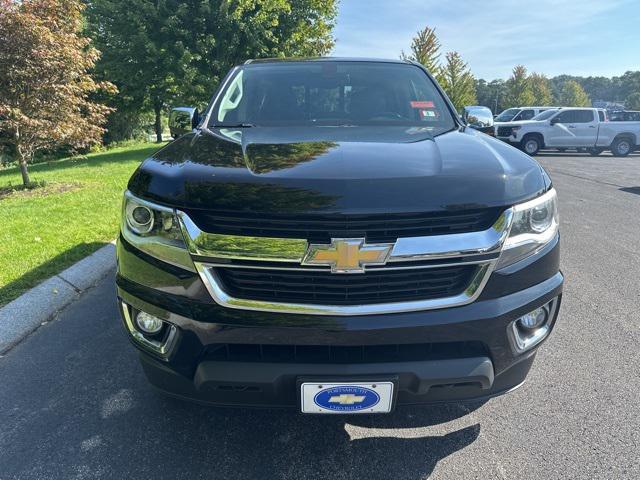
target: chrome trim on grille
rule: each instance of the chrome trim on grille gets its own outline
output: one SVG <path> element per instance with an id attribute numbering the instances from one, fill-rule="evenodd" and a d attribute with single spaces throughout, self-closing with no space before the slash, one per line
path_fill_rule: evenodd
<path id="1" fill-rule="evenodd" d="M 353 305 L 333 305 L 311 304 L 283 303 L 237 298 L 230 295 L 224 291 L 212 265 L 195 262 L 196 267 L 213 299 L 219 304 L 229 308 L 258 311 L 310 315 L 330 315 L 341 316 L 370 315 L 396 313 L 445 308 L 465 305 L 474 301 L 481 293 L 495 266 L 495 260 L 480 265 L 466 290 L 460 294 L 453 296 L 435 299 L 375 304 Z"/>
<path id="2" fill-rule="evenodd" d="M 237 259 L 261 261 L 298 262 L 302 261 L 307 249 L 307 241 L 303 239 L 296 239 L 240 236 L 206 233 L 199 229 L 186 213 L 177 211 L 183 230 L 184 235 L 190 254 L 219 259 Z"/>
<path id="3" fill-rule="evenodd" d="M 431 268 L 438 268 L 452 266 L 472 265 L 485 264 L 498 259 L 497 253 L 494 257 L 484 257 L 480 259 L 472 260 L 466 260 L 462 259 L 458 261 L 446 263 L 437 262 L 433 263 L 424 263 L 408 265 L 403 265 L 399 262 L 391 266 L 387 265 L 382 268 L 371 268 L 367 270 L 368 272 L 383 271 L 390 271 L 407 270 Z M 283 264 L 267 265 L 234 263 L 216 262 L 200 262 L 207 267 L 238 268 L 257 270 L 297 271 L 318 272 L 327 272 L 328 269 L 321 267 L 309 267 Z"/>
<path id="4" fill-rule="evenodd" d="M 221 267 L 286 270 L 330 271 L 330 266 L 323 268 L 305 267 L 301 264 L 309 247 L 308 242 L 304 239 L 256 237 L 208 233 L 201 230 L 185 212 L 177 211 L 189 252 L 195 256 L 194 264 L 205 285 L 215 302 L 222 306 L 236 309 L 295 314 L 348 316 L 386 314 L 454 307 L 471 303 L 480 295 L 496 265 L 503 244 L 509 233 L 513 217 L 513 208 L 509 208 L 502 213 L 492 227 L 483 231 L 419 237 L 401 237 L 395 243 L 384 266 L 375 267 L 375 271 L 417 268 L 430 268 L 468 264 L 477 264 L 478 268 L 465 291 L 457 295 L 443 298 L 372 304 L 344 305 L 307 304 L 265 301 L 233 297 L 225 291 L 214 267 Z M 427 264 L 401 265 L 405 262 L 431 262 Z M 233 264 L 235 260 L 249 262 L 245 264 Z M 450 263 L 442 264 L 445 259 L 450 259 Z M 479 257 L 467 261 L 472 256 Z"/>
<path id="5" fill-rule="evenodd" d="M 389 258 L 389 262 L 408 261 L 431 259 L 439 259 L 451 257 L 463 257 L 473 255 L 493 253 L 500 250 L 509 233 L 514 210 L 511 208 L 504 211 L 493 225 L 488 229 L 483 231 L 422 237 L 398 238 Z"/>
<path id="6" fill-rule="evenodd" d="M 308 245 L 305 239 L 240 236 L 203 232 L 190 218 L 185 212 L 177 211 L 182 227 L 187 246 L 191 254 L 212 259 L 228 259 L 279 262 L 301 262 L 307 253 Z M 397 240 L 386 262 L 396 262 L 460 257 L 498 252 L 509 232 L 513 215 L 513 208 L 504 211 L 493 225 L 488 230 L 455 234 L 415 237 L 402 237 Z"/>

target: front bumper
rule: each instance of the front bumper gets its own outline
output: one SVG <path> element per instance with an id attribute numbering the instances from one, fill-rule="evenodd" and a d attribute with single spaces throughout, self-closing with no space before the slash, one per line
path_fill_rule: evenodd
<path id="1" fill-rule="evenodd" d="M 519 146 L 521 142 L 521 140 L 512 135 L 510 136 L 506 136 L 508 137 L 503 136 L 495 137 L 498 139 L 513 146 Z"/>
<path id="2" fill-rule="evenodd" d="M 140 252 L 120 239 L 118 246 L 118 295 L 125 307 L 144 311 L 160 317 L 177 328 L 178 338 L 168 358 L 162 359 L 141 350 L 142 365 L 147 376 L 154 386 L 173 395 L 216 405 L 295 407 L 299 405 L 297 382 L 301 377 L 350 381 L 394 377 L 397 387 L 397 405 L 453 401 L 476 400 L 507 392 L 523 382 L 533 362 L 537 347 L 522 354 L 515 351 L 507 332 L 510 324 L 520 316 L 561 296 L 563 279 L 559 269 L 559 237 L 536 254 L 505 269 L 493 272 L 481 296 L 473 303 L 455 308 L 381 315 L 349 316 L 317 316 L 246 311 L 225 308 L 213 303 L 199 277 L 195 274 L 169 266 Z M 421 353 L 409 357 L 384 355 L 379 362 L 357 352 L 357 360 L 349 361 L 352 351 L 365 352 L 383 346 L 396 348 L 400 352 L 419 349 Z M 296 353 L 323 348 L 345 353 L 344 359 L 323 357 L 317 361 Z M 263 355 L 266 350 L 287 353 L 281 358 Z M 557 316 L 557 308 L 549 322 L 552 330 Z"/>

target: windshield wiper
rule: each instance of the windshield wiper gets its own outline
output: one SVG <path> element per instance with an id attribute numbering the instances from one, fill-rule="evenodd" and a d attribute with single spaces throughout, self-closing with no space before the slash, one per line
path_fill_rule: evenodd
<path id="1" fill-rule="evenodd" d="M 212 125 L 212 128 L 249 128 L 256 127 L 256 125 L 249 123 L 238 123 L 234 124 L 216 124 Z"/>

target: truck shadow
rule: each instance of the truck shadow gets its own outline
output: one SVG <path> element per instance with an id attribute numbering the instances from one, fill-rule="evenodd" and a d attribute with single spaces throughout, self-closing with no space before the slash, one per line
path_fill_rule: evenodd
<path id="1" fill-rule="evenodd" d="M 175 400 L 161 399 L 182 423 L 188 418 L 201 434 L 194 435 L 195 442 L 175 442 L 171 448 L 180 459 L 184 455 L 193 458 L 194 449 L 202 451 L 203 438 L 216 453 L 215 469 L 231 478 L 357 478 L 378 479 L 401 478 L 427 478 L 441 460 L 473 443 L 479 436 L 481 426 L 477 423 L 465 422 L 464 417 L 483 404 L 468 405 L 456 404 L 416 408 L 410 407 L 400 408 L 391 415 L 371 416 L 304 416 L 294 412 L 226 409 L 213 409 L 185 404 Z M 190 472 L 207 471 L 205 460 L 198 465 L 190 464 Z M 177 427 L 182 431 L 184 425 L 167 425 L 167 430 Z M 453 425 L 442 425 L 462 418 Z M 210 456 L 205 454 L 198 457 L 203 460 Z M 145 454 L 145 449 L 141 447 L 139 454 Z M 472 423 L 461 428 L 460 423 Z"/>

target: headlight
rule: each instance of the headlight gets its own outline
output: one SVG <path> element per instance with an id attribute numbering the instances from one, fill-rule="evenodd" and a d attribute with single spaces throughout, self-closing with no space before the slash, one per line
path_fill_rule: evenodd
<path id="1" fill-rule="evenodd" d="M 501 268 L 512 264 L 535 253 L 555 237 L 558 230 L 558 221 L 557 198 L 555 190 L 551 189 L 543 195 L 533 200 L 513 206 L 513 218 L 510 232 L 504 244 L 497 268 Z"/>
<path id="2" fill-rule="evenodd" d="M 124 196 L 122 222 L 121 228 L 123 236 L 127 241 L 140 250 L 163 261 L 180 267 L 195 272 L 195 268 L 186 247 L 178 219 L 173 209 L 136 198 L 131 192 L 127 191 Z"/>

